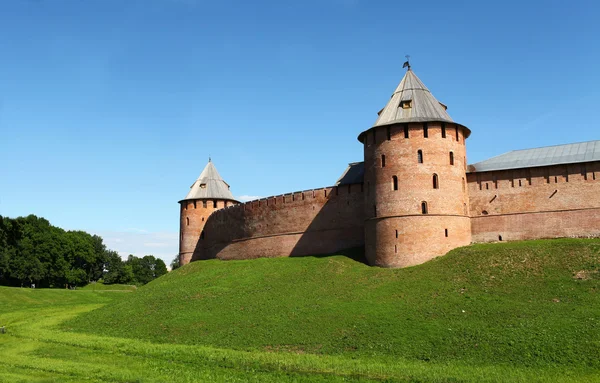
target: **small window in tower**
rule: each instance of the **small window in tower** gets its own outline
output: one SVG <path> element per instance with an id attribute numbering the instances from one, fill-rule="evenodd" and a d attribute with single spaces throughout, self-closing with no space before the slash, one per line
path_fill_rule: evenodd
<path id="1" fill-rule="evenodd" d="M 401 100 L 400 107 L 403 109 L 408 109 L 412 107 L 412 100 L 403 100 L 402 102 Z"/>
<path id="2" fill-rule="evenodd" d="M 449 159 L 450 165 L 454 165 L 454 154 L 453 152 L 449 152 Z"/>
<path id="3" fill-rule="evenodd" d="M 193 202 L 194 206 L 194 209 L 198 208 L 197 207 L 197 201 L 195 201 Z"/>
<path id="4" fill-rule="evenodd" d="M 377 210 L 376 205 L 373 205 L 374 218 L 375 217 L 377 217 Z"/>
<path id="5" fill-rule="evenodd" d="M 393 190 L 396 191 L 398 190 L 398 180 L 397 176 L 394 175 L 392 178 L 393 184 Z"/>
<path id="6" fill-rule="evenodd" d="M 202 230 L 200 238 L 203 240 L 205 239 L 205 232 L 203 231 Z"/>
<path id="7" fill-rule="evenodd" d="M 391 140 L 391 128 L 388 126 L 386 130 L 387 138 L 387 140 Z"/>
<path id="8" fill-rule="evenodd" d="M 381 155 L 381 167 L 385 167 L 386 163 L 386 162 L 385 159 L 386 161 L 385 155 Z"/>
<path id="9" fill-rule="evenodd" d="M 463 176 L 462 181 L 462 189 L 463 193 L 465 192 L 466 186 L 465 178 Z"/>
<path id="10" fill-rule="evenodd" d="M 216 210 L 217 207 L 217 200 L 213 200 L 213 205 Z"/>
<path id="11" fill-rule="evenodd" d="M 206 184 L 205 183 L 201 183 L 203 184 L 200 184 L 200 188 L 205 189 L 206 188 Z"/>
<path id="12" fill-rule="evenodd" d="M 448 237 L 448 230 L 446 227 L 445 232 L 445 237 Z"/>
<path id="13" fill-rule="evenodd" d="M 404 132 L 404 138 L 409 138 L 409 128 L 408 124 L 405 124 L 403 128 Z"/>
<path id="14" fill-rule="evenodd" d="M 398 238 L 399 236 L 398 230 L 395 230 L 395 237 Z"/>
<path id="15" fill-rule="evenodd" d="M 421 206 L 421 210 L 422 214 L 428 214 L 428 209 L 427 202 L 423 201 L 422 201 Z"/>
<path id="16" fill-rule="evenodd" d="M 489 190 L 489 184 L 486 182 L 485 184 L 486 190 Z"/>
<path id="17" fill-rule="evenodd" d="M 441 132 L 442 138 L 446 138 L 446 124 L 444 123 L 442 123 L 441 128 Z"/>
<path id="18" fill-rule="evenodd" d="M 189 217 L 186 217 L 186 225 L 189 226 Z"/>
<path id="19" fill-rule="evenodd" d="M 522 181 L 520 178 L 518 181 L 519 187 L 523 186 L 522 185 Z"/>
<path id="20" fill-rule="evenodd" d="M 203 201 L 203 208 L 207 208 L 207 201 Z"/>
<path id="21" fill-rule="evenodd" d="M 204 222 L 205 218 L 203 216 L 201 220 L 203 221 L 201 222 Z"/>
<path id="22" fill-rule="evenodd" d="M 459 139 L 459 128 L 460 127 L 456 126 L 456 140 L 458 143 Z"/>
<path id="23" fill-rule="evenodd" d="M 433 188 L 435 189 L 439 189 L 439 183 L 438 176 L 437 174 L 433 174 Z"/>
<path id="24" fill-rule="evenodd" d="M 429 124 L 425 123 L 423 125 L 423 134 L 424 138 L 428 138 L 428 125 Z"/>
<path id="25" fill-rule="evenodd" d="M 417 154 L 418 156 L 418 163 L 423 163 L 423 154 L 422 150 L 418 150 Z"/>

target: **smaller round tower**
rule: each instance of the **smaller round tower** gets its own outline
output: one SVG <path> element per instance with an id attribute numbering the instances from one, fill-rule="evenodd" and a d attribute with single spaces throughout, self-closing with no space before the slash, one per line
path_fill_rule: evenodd
<path id="1" fill-rule="evenodd" d="M 183 200 L 179 201 L 180 207 L 180 227 L 179 250 L 179 261 L 182 266 L 189 263 L 194 255 L 198 252 L 197 245 L 199 240 L 203 235 L 203 230 L 208 217 L 215 211 L 239 203 L 233 196 L 230 190 L 230 186 L 223 180 L 210 159 L 208 163 L 198 178 L 191 187 L 189 192 Z"/>

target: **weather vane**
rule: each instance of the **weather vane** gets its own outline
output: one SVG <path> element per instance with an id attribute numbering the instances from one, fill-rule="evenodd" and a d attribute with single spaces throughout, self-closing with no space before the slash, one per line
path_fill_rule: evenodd
<path id="1" fill-rule="evenodd" d="M 411 70 L 411 67 L 409 62 L 410 56 L 408 55 L 405 56 L 407 60 L 403 65 L 403 68 L 408 68 L 408 70 Z"/>

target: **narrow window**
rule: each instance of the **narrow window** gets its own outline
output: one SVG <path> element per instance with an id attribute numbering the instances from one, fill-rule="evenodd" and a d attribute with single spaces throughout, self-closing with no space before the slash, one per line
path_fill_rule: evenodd
<path id="1" fill-rule="evenodd" d="M 557 183 L 558 181 L 558 179 L 556 175 L 554 178 L 554 182 Z"/>
<path id="2" fill-rule="evenodd" d="M 217 200 L 213 200 L 213 204 L 215 209 L 217 208 Z"/>
<path id="3" fill-rule="evenodd" d="M 498 188 L 498 184 L 497 177 L 495 176 L 493 176 L 493 182 L 496 190 Z"/>
<path id="4" fill-rule="evenodd" d="M 399 236 L 398 230 L 395 230 L 395 237 L 398 238 Z"/>
<path id="5" fill-rule="evenodd" d="M 427 202 L 423 201 L 421 204 L 421 210 L 422 214 L 428 214 Z"/>
<path id="6" fill-rule="evenodd" d="M 373 205 L 374 218 L 375 217 L 377 217 L 377 210 L 376 205 Z"/>
<path id="7" fill-rule="evenodd" d="M 585 181 L 586 180 L 588 179 L 587 172 L 585 164 L 583 164 L 581 170 L 581 172 Z"/>
<path id="8" fill-rule="evenodd" d="M 202 218 L 202 222 L 204 222 L 205 218 L 203 216 Z"/>
<path id="9" fill-rule="evenodd" d="M 463 193 L 465 192 L 466 186 L 465 178 L 463 176 L 462 181 L 462 189 Z"/>
<path id="10" fill-rule="evenodd" d="M 203 201 L 203 208 L 207 208 L 207 201 Z"/>
<path id="11" fill-rule="evenodd" d="M 448 230 L 446 227 L 445 232 L 445 237 L 448 237 Z"/>
<path id="12" fill-rule="evenodd" d="M 485 184 L 486 190 L 489 190 L 489 186 L 487 182 Z"/>
<path id="13" fill-rule="evenodd" d="M 409 138 L 409 128 L 408 124 L 405 124 L 404 127 L 404 138 Z"/>
<path id="14" fill-rule="evenodd" d="M 397 245 L 395 245 L 395 253 L 397 253 Z"/>
<path id="15" fill-rule="evenodd" d="M 398 190 L 398 180 L 397 176 L 393 176 L 392 178 L 393 184 L 393 190 L 396 191 Z"/>
<path id="16" fill-rule="evenodd" d="M 498 238 L 499 241 L 502 241 L 503 240 L 501 235 L 499 235 Z"/>
<path id="17" fill-rule="evenodd" d="M 386 161 L 385 155 L 381 155 L 381 166 L 382 168 L 385 167 L 386 163 L 385 159 Z"/>
<path id="18" fill-rule="evenodd" d="M 456 141 L 459 142 L 459 128 L 460 127 L 456 126 Z"/>
<path id="19" fill-rule="evenodd" d="M 195 201 L 193 202 L 194 206 L 194 209 L 198 208 L 197 207 L 197 201 Z"/>
<path id="20" fill-rule="evenodd" d="M 202 230 L 200 238 L 203 240 L 205 239 L 205 232 L 203 231 Z"/>
<path id="21" fill-rule="evenodd" d="M 186 202 L 184 207 L 186 211 L 187 209 L 188 211 L 188 203 Z"/>
<path id="22" fill-rule="evenodd" d="M 439 189 L 439 183 L 438 176 L 437 174 L 433 174 L 433 188 L 435 189 Z"/>
<path id="23" fill-rule="evenodd" d="M 423 125 L 423 134 L 424 138 L 428 138 L 428 125 L 429 124 L 425 123 Z"/>
<path id="24" fill-rule="evenodd" d="M 186 225 L 189 226 L 189 217 L 186 217 Z"/>
<path id="25" fill-rule="evenodd" d="M 454 165 L 454 154 L 455 153 L 451 152 L 449 154 L 449 159 L 450 165 Z"/>
<path id="26" fill-rule="evenodd" d="M 519 187 L 523 186 L 522 185 L 522 181 L 520 178 L 518 182 L 519 183 Z"/>
<path id="27" fill-rule="evenodd" d="M 441 131 L 442 138 L 446 138 L 446 125 L 447 124 L 443 123 L 442 122 Z"/>
<path id="28" fill-rule="evenodd" d="M 388 126 L 386 130 L 387 138 L 387 140 L 391 140 L 391 128 Z"/>
<path id="29" fill-rule="evenodd" d="M 301 199 L 304 200 L 305 200 L 305 196 L 304 192 L 302 192 Z"/>
<path id="30" fill-rule="evenodd" d="M 418 150 L 417 154 L 418 156 L 418 163 L 423 163 L 423 154 L 422 150 Z"/>

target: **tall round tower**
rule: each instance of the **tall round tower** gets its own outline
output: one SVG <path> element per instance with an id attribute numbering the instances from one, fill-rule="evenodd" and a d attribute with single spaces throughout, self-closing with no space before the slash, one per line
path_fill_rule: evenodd
<path id="1" fill-rule="evenodd" d="M 408 66 L 408 70 L 386 106 L 379 112 L 379 116 L 373 127 L 361 133 L 358 138 L 364 145 L 365 221 L 365 244 L 366 256 L 370 264 L 385 267 L 404 267 L 419 264 L 441 255 L 456 247 L 467 245 L 471 242 L 471 235 L 466 182 L 466 154 L 465 139 L 471 134 L 468 128 L 453 121 L 446 111 L 447 107 L 436 99 Z"/>
<path id="2" fill-rule="evenodd" d="M 197 244 L 200 238 L 203 234 L 204 225 L 209 216 L 216 210 L 239 203 L 233 196 L 230 190 L 230 187 L 221 177 L 210 159 L 208 163 L 198 178 L 191 187 L 191 189 L 185 198 L 180 201 L 180 226 L 179 259 L 180 265 L 184 265 L 189 263 L 197 251 Z"/>

